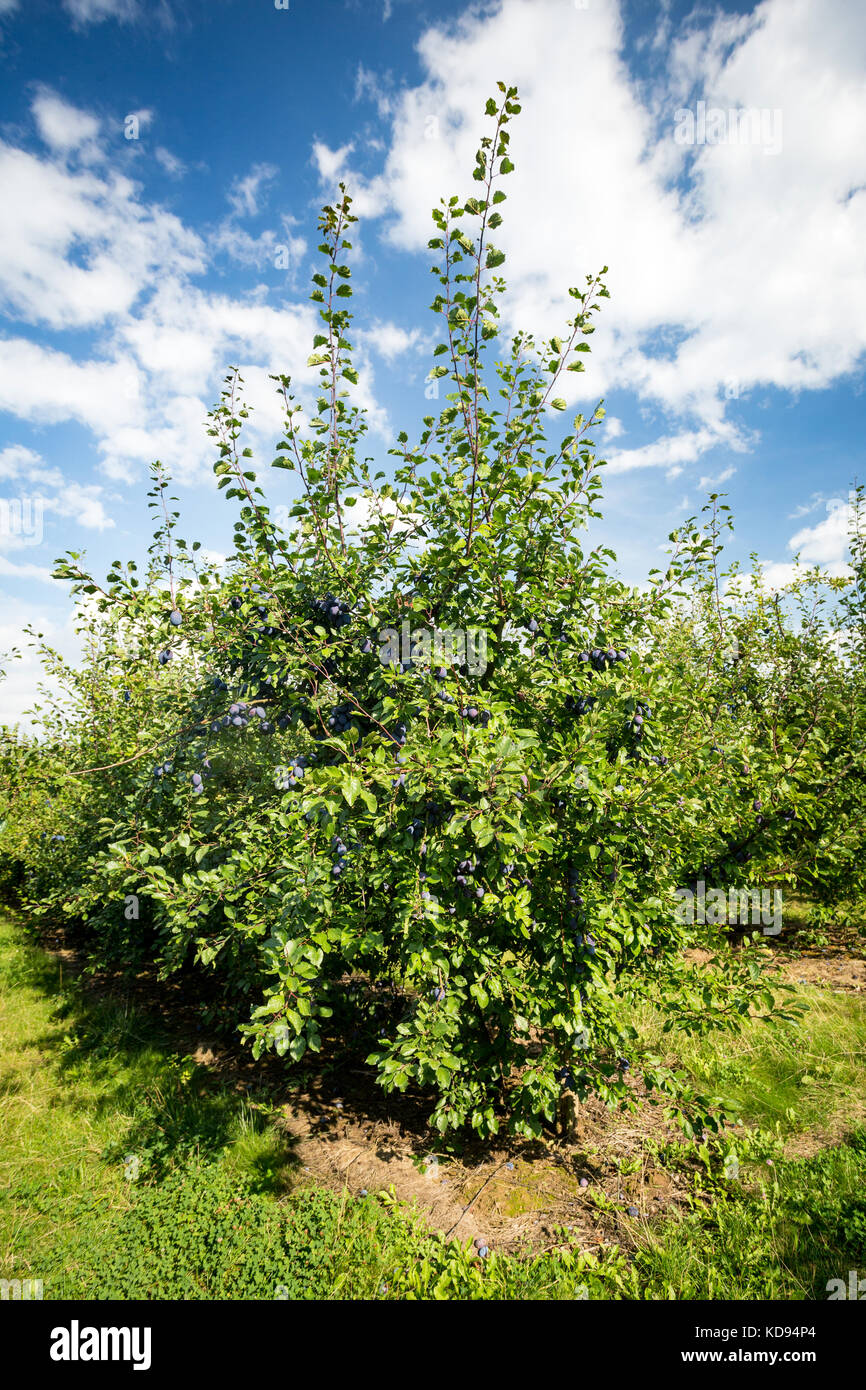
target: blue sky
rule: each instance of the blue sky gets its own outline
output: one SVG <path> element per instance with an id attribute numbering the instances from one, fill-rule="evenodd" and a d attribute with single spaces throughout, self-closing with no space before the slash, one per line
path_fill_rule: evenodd
<path id="1" fill-rule="evenodd" d="M 305 366 L 315 321 L 307 296 L 315 256 L 317 211 L 342 177 L 356 196 L 355 333 L 372 449 L 385 462 L 392 436 L 431 410 L 424 385 L 438 333 L 430 312 L 429 207 L 442 196 L 467 190 L 485 100 L 499 78 L 519 86 L 524 110 L 512 133 L 515 164 L 500 242 L 507 255 L 507 323 L 552 335 L 568 316 L 567 288 L 606 262 L 611 298 L 600 319 L 586 376 L 568 378 L 576 411 L 604 397 L 608 418 L 595 443 L 608 462 L 603 536 L 634 583 L 659 561 L 666 534 L 717 488 L 727 492 L 738 522 L 734 554 L 759 553 L 774 583 L 790 577 L 794 554 L 840 571 L 850 482 L 862 474 L 866 316 L 866 9 L 861 0 L 765 0 L 765 4 L 688 4 L 622 0 L 499 0 L 477 5 L 386 0 L 161 0 L 0 0 L 0 494 L 11 520 L 0 526 L 0 652 L 21 644 L 20 628 L 34 622 L 63 652 L 75 653 L 74 613 L 63 587 L 49 578 L 54 557 L 83 548 L 96 571 L 147 546 L 146 464 L 158 456 L 174 471 L 190 537 L 220 555 L 230 547 L 231 510 L 214 492 L 204 420 L 229 362 L 241 365 L 255 409 L 251 443 L 267 462 L 280 424 L 267 372 L 291 372 L 303 392 L 315 377 Z M 29 655 L 0 688 L 4 718 L 16 718 L 33 698 L 38 672 Z M 42 502 L 42 528 L 26 535 L 14 525 L 14 507 Z M 273 502 L 289 501 L 290 479 L 274 473 Z"/>

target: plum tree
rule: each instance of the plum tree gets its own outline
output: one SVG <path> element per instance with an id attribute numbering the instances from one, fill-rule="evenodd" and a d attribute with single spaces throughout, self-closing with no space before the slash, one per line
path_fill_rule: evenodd
<path id="1" fill-rule="evenodd" d="M 828 902 L 863 847 L 865 584 L 862 545 L 853 580 L 836 581 L 824 625 L 791 617 L 757 588 L 748 599 L 722 584 L 720 508 L 672 533 L 669 563 L 638 588 L 620 581 L 608 548 L 587 538 L 600 513 L 601 469 L 590 434 L 605 416 L 600 404 L 556 435 L 568 373 L 582 373 L 605 290 L 604 269 L 569 290 L 570 319 L 554 338 L 500 330 L 504 253 L 493 240 L 502 221 L 517 91 L 500 84 L 475 161 L 472 196 L 444 198 L 433 213 L 434 311 L 442 328 L 429 375 L 446 386 L 442 407 L 395 440 L 388 474 L 368 458 L 350 334 L 352 200 L 344 189 L 318 222 L 323 261 L 311 294 L 319 316 L 310 363 L 319 377 L 309 422 L 286 374 L 274 378 L 284 420 L 273 463 L 295 487 L 287 524 L 278 526 L 242 435 L 247 417 L 240 374 L 231 368 L 209 422 L 217 484 L 238 512 L 228 567 L 207 567 L 177 534 L 165 470 L 155 464 L 149 504 L 159 518 L 146 577 L 121 567 L 99 586 L 72 554 L 55 571 L 91 599 L 92 653 L 79 670 L 48 656 L 73 708 L 38 745 L 9 740 L 2 845 L 34 910 L 67 912 L 87 922 L 94 956 L 118 947 L 115 903 L 133 891 L 145 907 L 138 921 L 124 922 L 124 947 L 152 951 L 166 973 L 190 961 L 218 976 L 227 1012 L 257 1056 L 270 1048 L 294 1065 L 340 1034 L 345 978 L 362 981 L 371 1001 L 364 1057 L 385 1090 L 418 1090 L 437 1129 L 537 1135 L 556 1122 L 562 1091 L 630 1107 L 641 1090 L 692 1125 L 718 1128 L 724 1107 L 691 1091 L 636 1035 L 628 1011 L 647 998 L 686 1035 L 740 1026 L 750 1012 L 783 1014 L 753 953 L 729 952 L 724 926 L 683 920 L 676 893 L 699 877 L 733 887 L 785 872 L 821 886 Z M 409 647 L 384 666 L 373 633 L 402 630 L 486 634 L 487 665 Z M 54 829 L 62 812 L 43 807 L 45 791 L 61 795 L 68 846 L 61 863 L 15 827 Z M 710 944 L 719 964 L 696 981 L 682 948 Z M 183 645 L 159 650 L 168 600 L 183 620 Z M 830 664 L 840 624 L 848 632 L 848 663 Z"/>

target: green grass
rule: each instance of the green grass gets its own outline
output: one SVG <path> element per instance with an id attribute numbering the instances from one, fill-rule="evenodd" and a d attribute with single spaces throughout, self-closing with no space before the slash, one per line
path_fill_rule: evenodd
<path id="1" fill-rule="evenodd" d="M 842 1134 L 851 1129 L 852 1121 L 866 1119 L 866 1010 L 860 998 L 802 985 L 797 991 L 797 998 L 807 1009 L 799 1022 L 782 1022 L 769 1026 L 753 1020 L 737 1035 L 717 1034 L 678 1043 L 675 1034 L 662 1034 L 662 1016 L 647 1007 L 630 1020 L 638 1030 L 642 1044 L 665 1055 L 672 1064 L 685 1065 L 701 1091 L 729 1097 L 747 1123 L 793 1136 L 813 1129 L 823 1134 Z"/>
<path id="2" fill-rule="evenodd" d="M 561 1250 L 530 1259 L 494 1255 L 481 1263 L 460 1245 L 426 1233 L 416 1216 L 383 1193 L 362 1198 L 310 1187 L 284 1135 L 270 1122 L 265 1095 L 240 1096 L 171 1046 L 151 1021 L 114 1000 L 95 1001 L 61 976 L 57 963 L 23 939 L 22 927 L 0 918 L 0 1279 L 42 1279 L 45 1298 L 349 1298 L 534 1299 L 615 1298 L 824 1298 L 827 1280 L 866 1270 L 866 1133 L 845 1120 L 863 1094 L 864 1011 L 858 1001 L 804 989 L 809 1011 L 802 1027 L 772 1032 L 751 1026 L 743 1036 L 707 1038 L 687 1051 L 692 1074 L 739 1099 L 754 1125 L 735 1139 L 739 1175 L 724 1176 L 730 1141 L 646 1148 L 651 1161 L 685 1174 L 692 1192 L 687 1214 L 631 1223 L 634 1249 L 581 1255 L 563 1231 Z M 840 1140 L 807 1159 L 784 1158 L 784 1140 L 828 1123 Z M 657 1024 L 649 1014 L 640 1021 L 648 1038 Z"/>
<path id="3" fill-rule="evenodd" d="M 747 1155 L 736 1178 L 725 1177 L 720 1155 L 702 1145 L 706 1160 L 701 1173 L 694 1175 L 696 1193 L 692 1212 L 662 1234 L 646 1233 L 635 1258 L 633 1276 L 644 1297 L 691 1299 L 825 1299 L 830 1278 L 847 1279 L 849 1269 L 858 1269 L 862 1278 L 866 1271 L 866 1130 L 854 1130 L 847 1143 L 826 1150 L 808 1160 L 758 1159 L 757 1153 L 773 1148 L 772 1139 L 762 1134 L 742 1145 Z M 677 1154 L 670 1154 L 667 1162 L 677 1167 Z"/>

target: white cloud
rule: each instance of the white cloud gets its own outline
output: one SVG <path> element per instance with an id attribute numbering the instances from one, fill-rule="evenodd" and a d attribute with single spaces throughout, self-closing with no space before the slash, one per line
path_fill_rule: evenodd
<path id="1" fill-rule="evenodd" d="M 228 562 L 228 557 L 221 552 L 206 547 L 202 547 L 198 554 L 200 561 L 207 565 L 220 569 L 225 567 Z"/>
<path id="2" fill-rule="evenodd" d="M 354 149 L 354 144 L 350 142 L 335 150 L 330 148 L 322 142 L 316 140 L 313 145 L 312 155 L 320 177 L 324 184 L 336 183 L 345 171 L 348 158 Z"/>
<path id="3" fill-rule="evenodd" d="M 819 508 L 826 500 L 822 494 L 816 492 L 807 503 L 799 504 L 792 513 L 790 513 L 788 519 L 795 520 L 810 514 Z"/>
<path id="4" fill-rule="evenodd" d="M 803 560 L 822 565 L 842 565 L 848 550 L 848 541 L 853 513 L 851 504 L 840 499 L 833 499 L 826 503 L 828 515 L 814 526 L 801 529 L 789 540 L 789 548 L 800 554 Z"/>
<path id="5" fill-rule="evenodd" d="M 228 199 L 236 216 L 256 216 L 267 195 L 267 185 L 276 177 L 279 172 L 275 166 L 265 163 L 255 165 L 245 177 L 234 179 L 228 195 Z"/>
<path id="6" fill-rule="evenodd" d="M 72 519 L 79 525 L 89 529 L 104 530 L 114 528 L 115 522 L 107 513 L 100 497 L 101 487 L 97 485 L 85 485 L 75 482 L 67 482 L 54 498 L 47 499 L 47 508 L 56 512 L 60 515 Z"/>
<path id="7" fill-rule="evenodd" d="M 54 150 L 68 152 L 97 139 L 101 125 L 97 118 L 73 106 L 51 91 L 43 90 L 34 100 L 32 108 L 41 138 Z"/>
<path id="8" fill-rule="evenodd" d="M 230 218 L 222 223 L 210 239 L 211 246 L 216 250 L 223 251 L 241 265 L 284 270 L 291 273 L 296 270 L 307 251 L 307 244 L 305 238 L 295 235 L 285 227 L 288 219 L 283 218 L 284 228 L 281 232 L 267 229 L 258 236 L 253 236 L 239 226 Z"/>
<path id="9" fill-rule="evenodd" d="M 395 499 L 384 497 L 379 492 L 371 492 L 357 497 L 355 505 L 347 510 L 348 526 L 353 534 L 358 534 L 373 521 L 384 521 L 395 535 L 412 530 L 421 518 L 415 513 L 402 511 Z"/>
<path id="10" fill-rule="evenodd" d="M 709 427 L 696 430 L 683 432 L 678 435 L 665 437 L 643 446 L 609 455 L 606 472 L 612 474 L 653 467 L 669 467 L 669 477 L 676 477 L 682 470 L 680 465 L 693 462 L 709 449 L 719 443 L 719 432 Z M 742 447 L 737 435 L 728 430 L 728 442 L 731 447 Z"/>
<path id="11" fill-rule="evenodd" d="M 26 446 L 18 445 L 8 445 L 0 453 L 0 480 L 7 480 L 16 478 L 22 475 L 30 476 L 33 469 L 38 467 L 42 464 L 41 456 Z"/>
<path id="12" fill-rule="evenodd" d="M 81 24 L 96 23 L 113 18 L 123 22 L 131 22 L 139 17 L 140 12 L 137 0 L 63 0 L 64 8 L 74 21 Z"/>
<path id="13" fill-rule="evenodd" d="M 706 475 L 700 478 L 698 485 L 699 491 L 715 491 L 728 480 L 735 475 L 736 470 L 732 465 L 720 471 L 722 472 L 715 476 Z"/>
<path id="14" fill-rule="evenodd" d="M 209 236 L 209 245 L 214 251 L 223 252 L 242 265 L 281 270 L 293 275 L 307 250 L 306 240 L 295 233 L 296 217 L 283 213 L 278 218 L 276 227 L 267 228 L 255 237 L 239 224 L 237 219 L 257 216 L 262 210 L 267 199 L 270 184 L 279 172 L 275 165 L 257 164 L 247 175 L 234 180 L 227 195 L 232 211 Z"/>
<path id="15" fill-rule="evenodd" d="M 29 562 L 15 562 L 0 554 L 0 575 L 17 579 L 31 579 L 50 584 L 57 584 L 58 581 L 53 580 L 50 567 L 42 566 Z"/>
<path id="16" fill-rule="evenodd" d="M 358 332 L 356 336 L 359 343 L 368 348 L 372 348 L 389 363 L 409 352 L 417 351 L 425 346 L 428 340 L 419 328 L 407 330 L 392 322 L 375 321 L 370 328 Z"/>
<path id="17" fill-rule="evenodd" d="M 356 75 L 355 101 L 370 100 L 375 104 L 379 115 L 384 118 L 390 115 L 394 108 L 393 92 L 390 90 L 391 84 L 384 81 L 381 76 L 359 64 Z"/>
<path id="18" fill-rule="evenodd" d="M 39 688 L 45 679 L 41 664 L 25 629 L 30 625 L 56 650 L 69 660 L 77 663 L 82 645 L 75 631 L 76 609 L 65 610 L 59 607 L 46 609 L 46 592 L 33 593 L 27 588 L 25 597 L 15 600 L 10 593 L 0 591 L 0 655 L 18 649 L 21 658 L 5 662 L 5 677 L 0 682 L 0 719 L 6 723 L 20 722 L 26 729 L 33 721 L 24 717 L 24 711 L 40 701 Z M 12 566 L 11 562 L 2 561 L 0 571 L 15 580 L 28 579 L 60 592 L 64 587 L 61 582 L 51 580 L 50 573 L 35 565 Z"/>
<path id="19" fill-rule="evenodd" d="M 510 285 L 508 322 L 556 333 L 570 309 L 564 290 L 607 263 L 610 294 L 593 344 L 592 387 L 600 395 L 622 387 L 696 426 L 619 458 L 617 468 L 692 461 L 716 443 L 728 443 L 739 400 L 756 387 L 771 385 L 789 391 L 825 387 L 855 367 L 866 348 L 866 288 L 861 249 L 866 242 L 866 103 L 863 99 L 866 6 L 851 0 L 765 0 L 751 16 L 700 17 L 675 34 L 665 75 L 650 91 L 634 82 L 622 58 L 623 23 L 616 0 L 580 8 L 555 0 L 504 0 L 494 7 L 471 7 L 458 19 L 428 28 L 418 45 L 425 80 L 394 98 L 390 148 L 381 172 L 367 179 L 351 169 L 352 145 L 313 150 L 323 181 L 345 177 L 367 216 L 387 213 L 386 237 L 396 246 L 419 251 L 431 236 L 430 197 L 465 191 L 481 124 L 480 100 L 503 74 L 520 88 L 523 112 L 511 128 L 516 174 L 502 184 L 509 197 L 496 241 L 509 255 L 503 271 Z M 673 140 L 675 112 L 685 100 L 783 112 L 782 152 L 768 156 L 760 146 L 729 144 L 684 147 Z M 668 18 L 658 16 L 659 54 L 670 41 Z M 563 383 L 573 402 L 584 398 L 581 377 Z M 820 260 L 820 292 L 815 292 L 815 265 Z M 364 75 L 359 88 L 372 91 L 372 79 Z"/>
<path id="20" fill-rule="evenodd" d="M 814 566 L 792 562 L 763 562 L 762 567 L 760 589 L 767 594 L 777 592 L 804 578 L 814 570 Z M 755 575 L 749 571 L 728 578 L 724 583 L 724 590 L 726 594 L 745 596 L 755 585 Z M 817 566 L 827 578 L 850 577 L 850 567 L 840 561 Z"/>
<path id="21" fill-rule="evenodd" d="M 137 185 L 116 174 L 100 177 L 91 171 L 75 172 L 0 142 L 0 185 L 5 189 L 0 208 L 0 302 L 9 314 L 54 328 L 85 327 L 128 312 L 140 294 L 158 275 L 185 274 L 205 270 L 203 242 L 171 213 L 141 205 Z"/>
<path id="22" fill-rule="evenodd" d="M 68 354 L 42 347 L 23 338 L 0 339 L 0 408 L 22 419 L 48 423 L 74 419 L 97 433 L 118 428 L 132 415 L 144 419 L 143 402 L 139 393 L 139 377 L 133 361 L 76 361 Z"/>
<path id="23" fill-rule="evenodd" d="M 14 12 L 19 7 L 19 0 L 0 0 L 0 16 Z"/>
<path id="24" fill-rule="evenodd" d="M 164 147 L 158 146 L 154 153 L 156 160 L 170 177 L 180 179 L 186 174 L 187 166 L 180 158 Z"/>
<path id="25" fill-rule="evenodd" d="M 789 549 L 797 554 L 797 560 L 768 562 L 763 565 L 762 587 L 769 591 L 781 589 L 806 575 L 809 569 L 818 566 L 827 577 L 849 577 L 852 572 L 848 563 L 850 530 L 854 510 L 851 501 L 836 498 L 826 502 L 827 516 L 814 526 L 801 529 L 788 541 Z M 750 574 L 742 574 L 729 581 L 728 588 L 743 591 L 749 588 L 752 582 Z"/>
<path id="26" fill-rule="evenodd" d="M 14 480 L 17 496 L 11 500 L 18 515 L 16 526 L 8 528 L 0 527 L 0 544 L 8 549 L 21 549 L 42 542 L 45 515 L 51 513 L 73 520 L 78 526 L 102 531 L 113 527 L 115 523 L 105 509 L 102 486 L 66 479 L 60 469 L 47 465 L 41 455 L 26 446 L 10 445 L 0 451 L 0 481 L 8 486 Z M 6 516 L 9 500 L 0 497 L 0 519 Z M 14 572 L 24 572 L 19 565 Z M 14 573 L 8 567 L 3 573 Z"/>
<path id="27" fill-rule="evenodd" d="M 305 365 L 318 319 L 305 294 L 300 303 L 268 304 L 275 272 L 282 268 L 287 292 L 307 247 L 291 216 L 282 213 L 277 228 L 253 237 L 235 222 L 236 213 L 256 210 L 275 169 L 261 164 L 232 185 L 235 210 L 206 240 L 158 205 L 145 203 L 140 186 L 117 172 L 97 142 L 94 146 L 100 167 L 70 168 L 63 150 L 43 158 L 0 142 L 0 179 L 6 195 L 0 207 L 0 307 L 34 327 L 96 330 L 92 348 L 73 352 L 12 332 L 0 340 L 0 411 L 43 425 L 74 420 L 92 432 L 104 471 L 112 478 L 130 480 L 156 456 L 174 469 L 179 481 L 190 481 L 211 467 L 213 448 L 203 429 L 228 361 L 247 365 L 258 408 L 250 426 L 251 442 L 260 442 L 265 422 L 275 423 L 274 389 L 266 374 L 294 367 L 298 386 L 312 386 L 318 377 Z M 222 250 L 245 264 L 267 268 L 272 283 L 253 287 L 243 298 L 197 287 L 191 279 L 212 267 L 214 250 Z M 108 525 L 94 497 L 80 496 L 76 503 L 91 525 Z M 385 419 L 367 384 L 357 398 L 370 407 L 370 427 L 382 429 Z"/>

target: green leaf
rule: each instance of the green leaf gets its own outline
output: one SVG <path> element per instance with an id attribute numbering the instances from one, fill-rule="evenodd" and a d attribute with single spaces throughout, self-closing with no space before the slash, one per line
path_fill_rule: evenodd
<path id="1" fill-rule="evenodd" d="M 351 808 L 354 804 L 358 796 L 362 791 L 362 784 L 360 780 L 356 775 L 352 774 L 342 782 L 342 793 L 345 800 Z"/>

